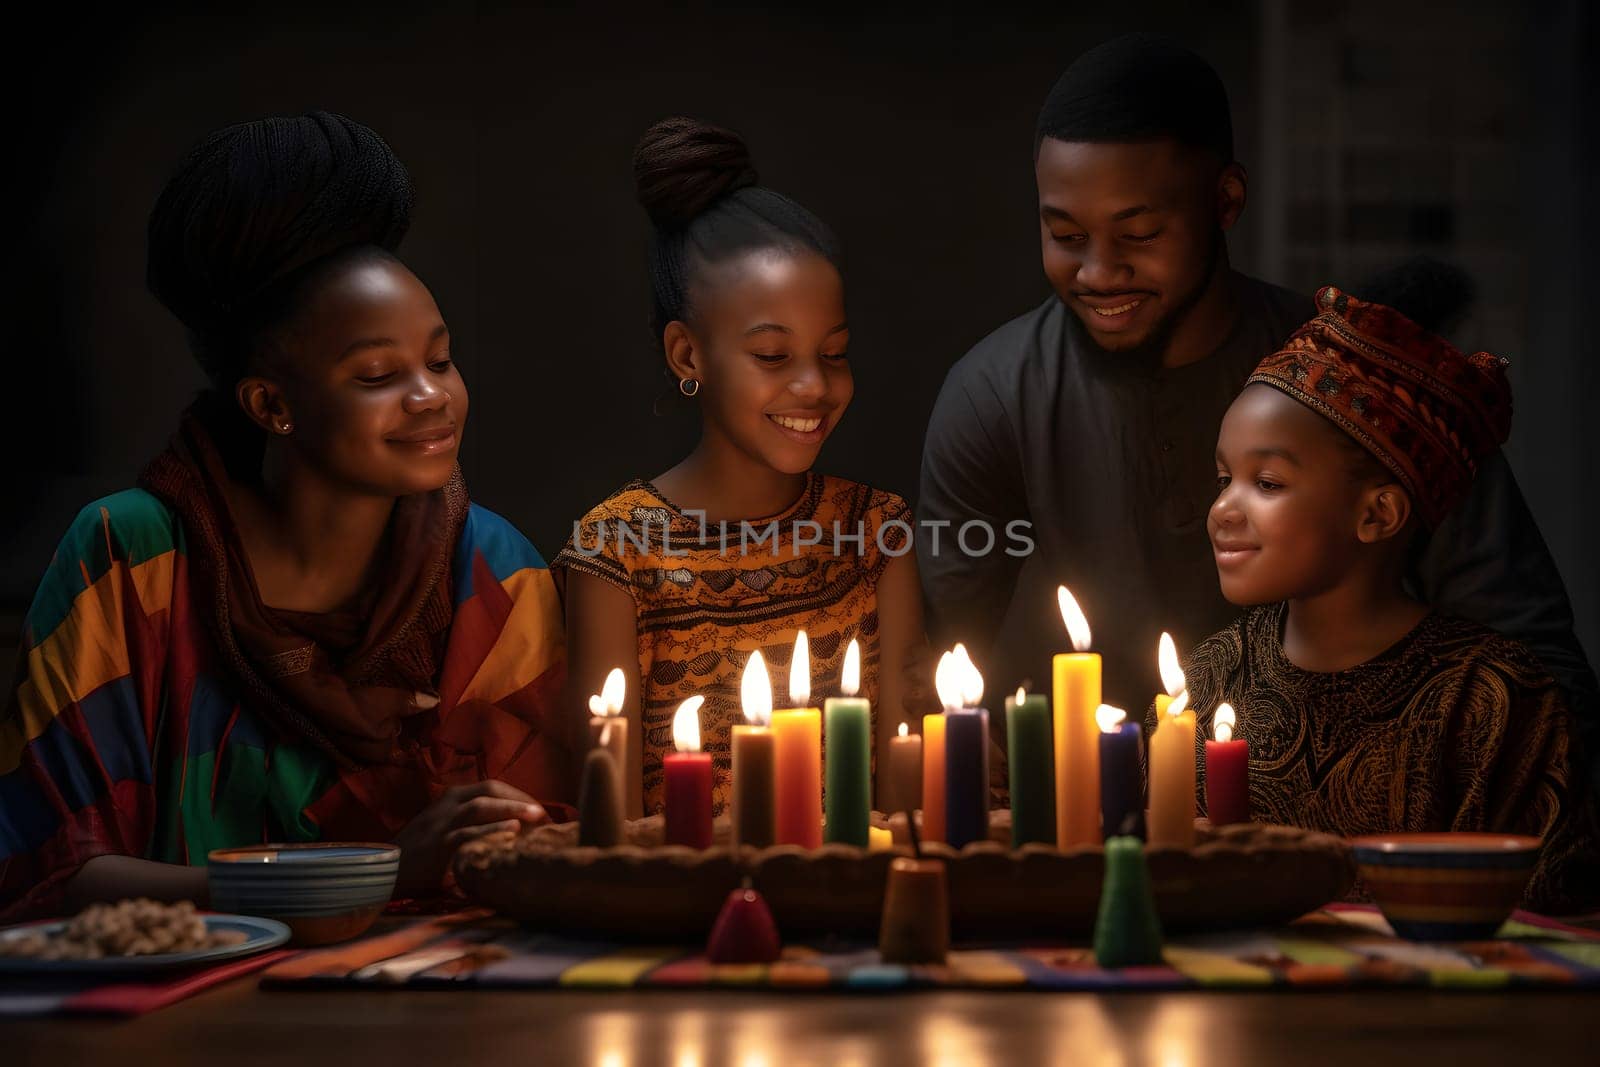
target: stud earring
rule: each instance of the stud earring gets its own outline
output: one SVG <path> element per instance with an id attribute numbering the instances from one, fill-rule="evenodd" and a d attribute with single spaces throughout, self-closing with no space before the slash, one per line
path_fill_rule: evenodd
<path id="1" fill-rule="evenodd" d="M 293 423 L 286 421 L 276 425 L 276 432 L 282 435 L 287 435 L 291 433 L 293 429 Z"/>
<path id="2" fill-rule="evenodd" d="M 700 383 L 698 379 L 692 378 L 680 379 L 679 386 L 681 394 L 686 397 L 693 397 L 700 391 Z"/>

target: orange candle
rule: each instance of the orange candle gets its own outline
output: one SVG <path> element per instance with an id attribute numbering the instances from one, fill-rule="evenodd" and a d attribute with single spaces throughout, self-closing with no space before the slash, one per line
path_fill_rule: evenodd
<path id="1" fill-rule="evenodd" d="M 921 834 L 923 841 L 946 842 L 945 823 L 946 800 L 945 793 L 945 719 L 942 713 L 924 715 L 923 719 L 922 786 L 922 811 Z"/>
<path id="2" fill-rule="evenodd" d="M 822 844 L 822 793 L 821 714 L 819 708 L 803 706 L 810 700 L 809 654 L 806 634 L 802 629 L 797 636 L 790 677 L 790 696 L 796 707 L 773 712 L 771 727 L 774 741 L 777 843 L 816 848 Z"/>
<path id="3" fill-rule="evenodd" d="M 1188 708 L 1186 681 L 1179 665 L 1175 647 L 1169 635 L 1162 633 L 1159 658 L 1163 683 L 1169 693 L 1156 696 L 1156 729 L 1149 741 L 1149 799 L 1148 838 L 1151 846 L 1161 845 L 1184 848 L 1192 846 L 1195 838 L 1196 792 L 1196 732 L 1194 711 Z"/>
<path id="4" fill-rule="evenodd" d="M 1064 586 L 1058 588 L 1058 602 L 1075 651 L 1053 657 L 1053 739 L 1057 846 L 1061 848 L 1100 844 L 1099 726 L 1095 715 L 1102 701 L 1102 661 L 1099 655 L 1088 651 L 1092 636 L 1086 619 L 1070 592 Z"/>

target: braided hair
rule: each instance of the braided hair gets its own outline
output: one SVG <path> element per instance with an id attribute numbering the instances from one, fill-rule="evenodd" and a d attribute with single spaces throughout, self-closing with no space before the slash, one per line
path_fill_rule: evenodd
<path id="1" fill-rule="evenodd" d="M 230 126 L 206 137 L 186 156 L 159 195 L 148 221 L 147 285 L 154 296 L 186 326 L 192 352 L 218 392 L 231 393 L 261 336 L 290 316 L 306 283 L 330 257 L 360 249 L 371 255 L 392 255 L 409 227 L 414 192 L 406 169 L 376 132 L 344 116 L 315 111 L 304 116 L 270 118 Z"/>
<path id="2" fill-rule="evenodd" d="M 146 281 L 151 292 L 186 328 L 190 349 L 212 384 L 193 409 L 208 429 L 232 476 L 243 481 L 258 480 L 266 436 L 240 409 L 233 392 L 268 337 L 292 318 L 323 273 L 357 260 L 392 257 L 408 228 L 414 193 L 406 169 L 376 132 L 343 116 L 317 111 L 300 117 L 278 117 L 237 124 L 210 134 L 188 153 L 163 189 L 149 217 Z"/>
<path id="3" fill-rule="evenodd" d="M 760 184 L 746 144 L 737 133 L 697 120 L 677 116 L 659 121 L 646 132 L 635 149 L 633 160 L 637 197 L 656 228 L 648 259 L 653 295 L 651 328 L 658 342 L 667 324 L 693 316 L 691 299 L 699 272 L 706 266 L 760 249 L 816 253 L 841 269 L 841 251 L 836 237 L 820 219 L 795 201 Z"/>

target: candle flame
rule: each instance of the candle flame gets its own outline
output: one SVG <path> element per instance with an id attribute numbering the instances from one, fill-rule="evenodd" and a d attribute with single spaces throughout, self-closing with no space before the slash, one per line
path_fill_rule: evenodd
<path id="1" fill-rule="evenodd" d="M 1186 678 L 1181 668 L 1174 641 L 1168 633 L 1162 632 L 1158 648 L 1158 664 L 1163 687 L 1169 696 L 1176 697 L 1186 688 Z"/>
<path id="2" fill-rule="evenodd" d="M 1171 702 L 1168 707 L 1167 712 L 1169 716 L 1175 718 L 1188 709 L 1189 699 L 1189 694 L 1187 689 L 1183 689 Z"/>
<path id="3" fill-rule="evenodd" d="M 811 690 L 809 644 L 806 633 L 803 629 L 798 631 L 791 662 L 789 690 L 792 707 L 801 708 L 809 705 Z"/>
<path id="4" fill-rule="evenodd" d="M 769 726 L 773 708 L 772 689 L 768 672 L 760 651 L 756 650 L 751 655 L 744 670 L 741 682 L 741 703 L 744 717 L 747 723 L 754 726 Z"/>
<path id="5" fill-rule="evenodd" d="M 1016 692 L 1013 700 L 1014 706 L 1020 707 L 1025 703 L 1026 697 L 1025 687 L 1019 686 Z"/>
<path id="6" fill-rule="evenodd" d="M 589 699 L 589 708 L 592 714 L 598 716 L 614 716 L 620 714 L 624 701 L 626 685 L 624 672 L 619 668 L 614 668 L 608 673 L 599 695 L 591 695 Z"/>
<path id="7" fill-rule="evenodd" d="M 1089 651 L 1091 644 L 1091 633 L 1087 619 L 1075 599 L 1065 586 L 1058 586 L 1058 601 L 1063 619 L 1074 650 L 1081 653 Z"/>
<path id="8" fill-rule="evenodd" d="M 853 697 L 857 695 L 860 685 L 860 652 L 859 645 L 856 639 L 852 639 L 848 644 L 844 661 L 841 680 L 841 693 L 847 697 Z"/>
<path id="9" fill-rule="evenodd" d="M 1236 723 L 1236 713 L 1231 705 L 1225 702 L 1220 704 L 1214 715 L 1214 725 L 1215 739 L 1219 742 L 1227 742 L 1232 740 Z"/>
<path id="10" fill-rule="evenodd" d="M 694 695 L 682 702 L 675 713 L 672 726 L 674 748 L 679 752 L 697 752 L 701 750 L 699 711 L 704 701 L 704 696 Z"/>
<path id="11" fill-rule="evenodd" d="M 942 707 L 947 711 L 961 707 L 961 693 L 958 675 L 959 665 L 951 652 L 945 652 L 941 656 L 936 667 L 935 676 L 935 689 Z"/>
<path id="12" fill-rule="evenodd" d="M 984 689 L 983 679 L 963 644 L 957 643 L 952 652 L 959 665 L 958 679 L 963 707 L 978 707 L 981 701 Z"/>
<path id="13" fill-rule="evenodd" d="M 908 736 L 908 726 L 906 722 L 901 722 L 898 727 L 898 736 L 903 738 Z"/>
<path id="14" fill-rule="evenodd" d="M 1102 703 L 1096 710 L 1095 717 L 1100 730 L 1105 733 L 1111 733 L 1117 731 L 1126 719 L 1127 715 L 1126 710 Z"/>

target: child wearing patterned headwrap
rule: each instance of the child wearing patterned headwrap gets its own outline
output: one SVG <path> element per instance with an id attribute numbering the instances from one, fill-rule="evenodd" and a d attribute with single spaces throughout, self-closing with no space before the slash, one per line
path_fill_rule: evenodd
<path id="1" fill-rule="evenodd" d="M 1431 530 L 1466 497 L 1479 462 L 1508 437 L 1512 406 L 1504 359 L 1483 352 L 1467 355 L 1390 307 L 1360 300 L 1329 286 L 1317 294 L 1318 315 L 1259 365 L 1224 419 L 1217 448 L 1218 495 L 1207 522 L 1224 596 L 1248 610 L 1236 625 L 1206 640 L 1191 653 L 1186 672 L 1203 742 L 1218 704 L 1229 702 L 1238 714 L 1238 735 L 1250 742 L 1250 799 L 1255 819 L 1345 835 L 1408 831 L 1495 831 L 1542 836 L 1546 847 L 1527 896 L 1532 907 L 1575 911 L 1596 888 L 1592 819 L 1582 797 L 1573 730 L 1561 691 L 1528 648 L 1478 624 L 1436 612 L 1408 594 L 1407 567 Z"/>

